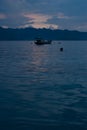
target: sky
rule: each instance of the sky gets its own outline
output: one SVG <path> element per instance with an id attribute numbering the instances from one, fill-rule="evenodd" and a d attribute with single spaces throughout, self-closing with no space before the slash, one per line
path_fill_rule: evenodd
<path id="1" fill-rule="evenodd" d="M 65 29 L 72 30 L 87 31 L 87 0 L 0 0 L 0 26 L 6 28 L 23 28 L 27 27 L 42 28 L 60 29 L 64 30 Z"/>

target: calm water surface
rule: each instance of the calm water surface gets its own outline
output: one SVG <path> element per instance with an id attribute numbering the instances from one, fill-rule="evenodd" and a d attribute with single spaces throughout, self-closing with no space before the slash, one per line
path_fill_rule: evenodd
<path id="1" fill-rule="evenodd" d="M 87 41 L 83 42 L 84 41 L 63 41 L 60 45 L 56 40 L 50 45 L 44 45 L 40 46 L 36 45 L 31 41 L 18 41 L 12 42 L 6 41 L 4 42 L 0 42 L 0 130 L 19 130 L 17 129 L 26 130 L 45 130 L 43 129 L 50 130 L 87 130 Z M 64 48 L 64 52 L 60 52 L 60 47 Z"/>

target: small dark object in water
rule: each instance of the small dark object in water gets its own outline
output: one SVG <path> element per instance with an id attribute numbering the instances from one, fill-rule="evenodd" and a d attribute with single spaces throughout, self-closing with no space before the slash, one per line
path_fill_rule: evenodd
<path id="1" fill-rule="evenodd" d="M 60 48 L 60 51 L 63 51 L 63 48 Z"/>
<path id="2" fill-rule="evenodd" d="M 47 44 L 51 44 L 52 41 L 50 40 L 44 40 L 40 38 L 38 38 L 35 40 L 35 44 L 40 45 Z"/>

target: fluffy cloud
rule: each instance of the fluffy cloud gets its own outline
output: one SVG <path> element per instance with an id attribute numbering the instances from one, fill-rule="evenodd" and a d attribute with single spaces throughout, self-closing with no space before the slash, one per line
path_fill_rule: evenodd
<path id="1" fill-rule="evenodd" d="M 36 28 L 51 28 L 49 27 L 56 29 L 58 28 L 58 26 L 54 24 L 50 24 L 49 25 L 48 20 L 52 18 L 52 16 L 48 15 L 39 14 L 30 13 L 26 14 L 23 14 L 23 15 L 26 19 L 27 17 L 28 23 L 23 26 L 32 26 Z"/>

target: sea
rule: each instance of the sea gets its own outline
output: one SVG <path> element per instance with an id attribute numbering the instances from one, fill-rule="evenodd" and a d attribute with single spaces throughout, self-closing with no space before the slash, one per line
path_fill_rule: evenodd
<path id="1" fill-rule="evenodd" d="M 0 130 L 45 130 L 87 130 L 87 41 L 52 41 L 52 44 L 37 45 L 32 41 L 0 41 Z M 63 47 L 63 51 L 59 50 Z"/>

